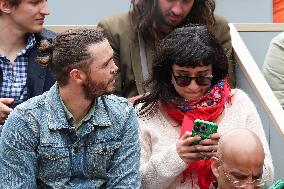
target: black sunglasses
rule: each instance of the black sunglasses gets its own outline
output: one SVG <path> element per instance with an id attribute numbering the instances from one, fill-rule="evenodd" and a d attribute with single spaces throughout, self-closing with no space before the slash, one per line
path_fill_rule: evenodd
<path id="1" fill-rule="evenodd" d="M 210 76 L 199 76 L 195 77 L 185 76 L 175 76 L 172 70 L 172 73 L 176 82 L 177 85 L 181 87 L 184 87 L 190 85 L 191 81 L 194 79 L 197 84 L 197 85 L 201 86 L 205 86 L 210 85 L 213 77 L 212 75 Z"/>

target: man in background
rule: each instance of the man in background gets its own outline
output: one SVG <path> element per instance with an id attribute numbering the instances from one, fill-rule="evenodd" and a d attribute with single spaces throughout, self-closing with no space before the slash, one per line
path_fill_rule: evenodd
<path id="1" fill-rule="evenodd" d="M 56 33 L 43 29 L 43 26 L 45 18 L 49 13 L 47 4 L 47 0 L 0 0 L 0 132 L 1 134 L 2 125 L 15 106 L 34 96 L 39 95 L 48 90 L 53 85 L 55 81 L 50 72 L 48 67 L 40 65 L 35 62 L 35 58 L 37 54 L 37 50 L 39 41 L 44 38 L 54 38 Z"/>
<path id="2" fill-rule="evenodd" d="M 281 32 L 272 39 L 265 57 L 264 63 L 262 68 L 262 72 L 271 89 L 277 98 L 279 102 L 283 109 L 284 109 L 284 82 L 283 84 L 284 76 L 284 32 Z"/>

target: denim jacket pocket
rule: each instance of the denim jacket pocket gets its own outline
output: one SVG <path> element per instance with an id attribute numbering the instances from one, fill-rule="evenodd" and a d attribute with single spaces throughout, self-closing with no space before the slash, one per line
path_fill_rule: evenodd
<path id="1" fill-rule="evenodd" d="M 52 181 L 60 180 L 64 178 L 69 177 L 71 173 L 70 169 L 70 164 L 69 151 L 68 147 L 59 147 L 51 145 L 43 145 L 41 146 L 40 147 L 38 157 L 39 161 L 38 166 L 38 173 L 40 178 L 47 181 Z"/>
<path id="2" fill-rule="evenodd" d="M 119 142 L 110 141 L 106 142 L 97 144 L 90 144 L 87 148 L 87 160 L 88 174 L 89 174 L 91 178 L 104 178 L 106 177 L 106 173 L 108 169 L 110 162 L 111 159 L 115 151 L 115 150 L 119 148 L 121 143 Z"/>

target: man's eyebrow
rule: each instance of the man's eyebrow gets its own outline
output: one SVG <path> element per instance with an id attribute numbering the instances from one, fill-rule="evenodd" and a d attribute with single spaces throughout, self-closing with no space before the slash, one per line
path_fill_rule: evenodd
<path id="1" fill-rule="evenodd" d="M 231 171 L 230 174 L 234 176 L 241 177 L 246 177 L 249 175 L 238 171 Z"/>
<path id="2" fill-rule="evenodd" d="M 105 66 L 114 58 L 113 54 L 111 57 L 106 60 L 103 64 L 103 66 Z"/>

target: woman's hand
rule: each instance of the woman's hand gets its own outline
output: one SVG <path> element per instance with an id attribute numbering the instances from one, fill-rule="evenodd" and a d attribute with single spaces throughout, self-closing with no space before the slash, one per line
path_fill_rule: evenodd
<path id="1" fill-rule="evenodd" d="M 198 152 L 198 148 L 202 146 L 198 145 L 189 145 L 193 142 L 199 141 L 202 139 L 199 136 L 191 137 L 192 133 L 188 131 L 179 139 L 179 140 L 176 145 L 176 149 L 178 154 L 183 161 L 188 164 L 196 161 L 202 157 L 203 156 L 202 154 Z"/>
<path id="2" fill-rule="evenodd" d="M 197 148 L 197 149 L 203 157 L 207 157 L 209 158 L 213 156 L 217 156 L 217 153 L 218 143 L 221 136 L 219 133 L 215 133 L 211 135 L 209 139 L 202 140 L 199 144 L 200 144 Z"/>

